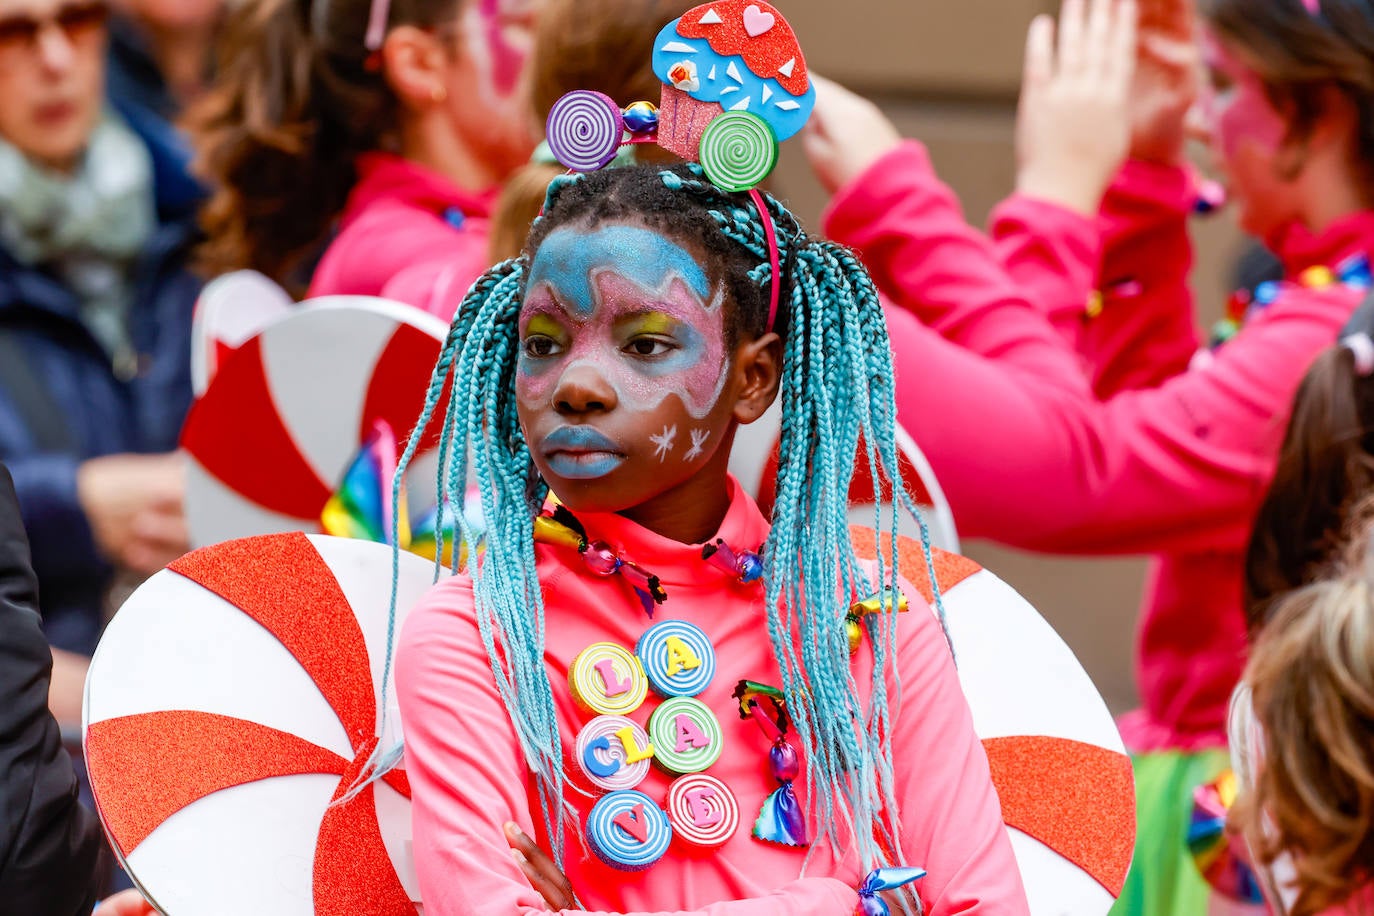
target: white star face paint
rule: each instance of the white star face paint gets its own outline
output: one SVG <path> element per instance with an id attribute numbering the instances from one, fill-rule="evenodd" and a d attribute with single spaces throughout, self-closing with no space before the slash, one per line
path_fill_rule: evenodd
<path id="1" fill-rule="evenodd" d="M 691 442 L 691 446 L 684 456 L 684 462 L 690 462 L 700 457 L 704 450 L 704 447 L 710 436 L 710 430 L 694 428 L 689 431 Z"/>
<path id="2" fill-rule="evenodd" d="M 661 464 L 672 451 L 677 433 L 677 426 L 665 426 L 661 434 L 654 436 L 650 436 L 650 441 L 655 445 L 655 453 Z"/>

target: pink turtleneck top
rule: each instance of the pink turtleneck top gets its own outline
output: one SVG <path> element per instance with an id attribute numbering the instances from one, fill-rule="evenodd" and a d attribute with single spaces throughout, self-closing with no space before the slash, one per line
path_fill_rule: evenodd
<path id="1" fill-rule="evenodd" d="M 700 558 L 701 546 L 668 541 L 616 514 L 585 514 L 579 517 L 591 538 L 605 540 L 661 579 L 669 595 L 653 620 L 689 620 L 706 632 L 718 656 L 715 678 L 698 698 L 715 712 L 722 730 L 725 752 L 706 772 L 726 784 L 739 801 L 740 827 L 718 852 L 691 851 L 675 840 L 664 857 L 642 873 L 615 871 L 586 849 L 580 828 L 598 794 L 571 760 L 578 731 L 593 717 L 573 703 L 567 675 L 574 658 L 591 643 L 611 641 L 631 650 L 650 623 L 630 586 L 619 577 L 599 578 L 571 548 L 537 543 L 538 571 L 546 602 L 547 662 L 571 786 L 565 794 L 579 828 L 567 841 L 566 873 L 588 912 L 769 916 L 851 916 L 862 871 L 852 847 L 838 851 L 820 840 L 804 870 L 807 850 L 760 843 L 750 832 L 761 803 L 777 786 L 766 765 L 770 743 L 755 721 L 741 721 L 732 691 L 741 678 L 775 684 L 780 678 L 764 623 L 762 583 L 744 584 Z M 512 820 L 547 847 L 537 797 L 478 633 L 471 580 L 458 575 L 437 585 L 406 620 L 397 655 L 397 688 L 405 731 L 407 772 L 412 786 L 415 857 L 426 915 L 545 913 L 546 905 L 521 874 L 504 839 L 502 824 Z M 1027 904 L 988 768 L 940 627 L 915 588 L 904 588 L 912 609 L 899 620 L 895 669 L 887 673 L 894 725 L 892 733 L 903 864 L 923 866 L 930 873 L 915 884 L 929 914 L 1026 914 Z M 753 500 L 732 480 L 732 502 L 717 536 L 740 549 L 755 549 L 765 541 L 769 527 Z M 671 777 L 653 766 L 639 789 L 662 806 Z M 860 651 L 854 677 L 865 693 L 871 678 L 871 655 Z M 631 717 L 642 726 L 658 702 L 652 695 Z M 805 771 L 795 784 L 805 809 Z"/>

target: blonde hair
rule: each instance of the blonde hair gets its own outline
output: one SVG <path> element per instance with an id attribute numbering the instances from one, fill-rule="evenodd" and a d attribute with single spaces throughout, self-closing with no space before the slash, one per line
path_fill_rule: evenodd
<path id="1" fill-rule="evenodd" d="M 1261 758 L 1253 789 L 1240 798 L 1232 816 L 1259 862 L 1267 866 L 1286 853 L 1292 858 L 1296 874 L 1292 916 L 1310 916 L 1347 901 L 1374 879 L 1374 517 L 1366 506 L 1343 563 L 1330 576 L 1296 590 L 1281 600 L 1258 636 L 1246 674 L 1261 735 Z"/>

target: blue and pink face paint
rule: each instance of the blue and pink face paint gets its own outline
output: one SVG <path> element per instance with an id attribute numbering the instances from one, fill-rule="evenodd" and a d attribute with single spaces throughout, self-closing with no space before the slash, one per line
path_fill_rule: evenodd
<path id="1" fill-rule="evenodd" d="M 1209 28 L 1204 31 L 1203 47 L 1205 63 L 1212 73 L 1223 78 L 1228 85 L 1221 89 L 1208 89 L 1203 101 L 1205 112 L 1218 149 L 1228 164 L 1234 162 L 1238 154 L 1248 146 L 1254 147 L 1256 152 L 1271 157 L 1277 154 L 1288 129 L 1282 117 L 1274 108 L 1258 75 L 1230 52 Z"/>
<path id="2" fill-rule="evenodd" d="M 565 372 L 589 366 L 615 391 L 619 407 L 633 410 L 651 410 L 675 393 L 693 418 L 703 419 L 716 403 L 727 375 L 724 318 L 720 296 L 693 257 L 679 246 L 644 228 L 608 225 L 590 232 L 568 229 L 556 231 L 542 244 L 534 263 L 520 317 L 522 342 L 534 335 L 548 338 L 557 354 L 540 358 L 522 350 L 516 389 L 522 403 L 534 407 L 548 404 Z"/>

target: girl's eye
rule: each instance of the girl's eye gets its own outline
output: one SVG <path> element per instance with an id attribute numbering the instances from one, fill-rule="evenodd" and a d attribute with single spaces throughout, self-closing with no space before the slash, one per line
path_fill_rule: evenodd
<path id="1" fill-rule="evenodd" d="M 642 357 L 653 357 L 662 356 L 677 348 L 675 344 L 662 338 L 647 336 L 640 336 L 633 339 L 627 344 L 625 349 L 634 355 Z"/>
<path id="2" fill-rule="evenodd" d="M 1222 93 L 1230 89 L 1233 84 L 1231 77 L 1226 72 L 1214 67 L 1208 67 L 1208 74 L 1210 85 L 1213 91 L 1217 93 Z"/>
<path id="3" fill-rule="evenodd" d="M 523 350 L 526 356 L 537 358 L 544 358 L 556 355 L 560 350 L 558 343 L 551 337 L 536 334 L 526 338 L 522 344 Z"/>

